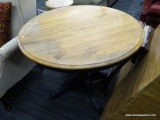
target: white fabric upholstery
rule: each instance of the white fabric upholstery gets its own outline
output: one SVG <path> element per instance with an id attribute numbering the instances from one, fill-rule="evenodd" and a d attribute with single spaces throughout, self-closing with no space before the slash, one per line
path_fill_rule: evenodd
<path id="1" fill-rule="evenodd" d="M 1 60 L 5 61 L 6 60 L 13 54 L 14 54 L 14 53 L 18 48 L 18 46 L 17 37 L 14 38 L 0 48 L 0 56 Z"/>
<path id="2" fill-rule="evenodd" d="M 31 19 L 31 18 L 35 17 L 36 13 L 37 15 L 36 6 L 36 0 L 18 0 L 21 5 L 20 4 L 20 8 L 22 12 L 22 17 L 25 23 Z M 32 4 L 29 4 L 30 3 Z"/>
<path id="3" fill-rule="evenodd" d="M 19 31 L 22 26 L 26 22 L 32 18 L 36 15 L 36 0 L 0 0 L 0 2 L 12 2 L 12 8 L 11 23 L 11 34 L 12 38 L 17 36 L 17 35 Z"/>
<path id="4" fill-rule="evenodd" d="M 4 45 L 0 48 L 0 97 L 2 97 L 7 91 L 9 89 L 15 84 L 23 78 L 35 65 L 36 64 L 23 55 L 18 46 L 17 37 L 19 31 L 24 24 L 29 20 L 35 16 L 36 16 L 36 0 L 0 0 L 0 2 L 12 2 L 12 6 L 11 25 L 11 40 Z"/>

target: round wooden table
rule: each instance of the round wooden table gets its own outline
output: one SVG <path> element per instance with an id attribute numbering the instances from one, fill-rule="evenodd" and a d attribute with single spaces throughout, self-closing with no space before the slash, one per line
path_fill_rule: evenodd
<path id="1" fill-rule="evenodd" d="M 97 6 L 71 6 L 47 12 L 36 17 L 31 20 L 26 24 L 22 28 L 19 33 L 18 38 L 18 43 L 21 50 L 27 57 L 39 64 L 53 68 L 57 68 L 61 70 L 74 71 L 79 72 L 76 81 L 78 85 L 82 82 L 86 87 L 93 104 L 97 112 L 101 113 L 103 108 L 96 98 L 93 91 L 92 80 L 88 79 L 89 72 L 98 68 L 105 67 L 112 65 L 116 63 L 122 62 L 123 64 L 119 65 L 113 74 L 112 73 L 106 78 L 108 79 L 106 85 L 113 77 L 113 76 L 124 63 L 121 61 L 125 61 L 137 51 L 140 47 L 143 41 L 143 30 L 139 22 L 129 15 L 121 11 L 110 8 Z M 71 85 L 67 85 L 75 82 L 75 80 L 69 81 L 58 89 L 56 94 L 51 94 L 51 99 L 56 98 L 66 93 L 66 90 L 71 90 Z M 75 90 L 75 85 L 72 85 L 74 90 Z M 76 85 L 76 90 L 78 87 Z"/>
<path id="2" fill-rule="evenodd" d="M 98 6 L 87 6 L 71 6 L 59 9 L 53 11 L 49 11 L 34 18 L 24 25 L 20 31 L 18 37 L 18 43 L 21 50 L 26 56 L 37 63 L 50 67 L 55 68 L 70 70 L 78 70 L 91 69 L 110 65 L 121 61 L 132 55 L 134 53 L 139 49 L 143 41 L 143 30 L 139 22 L 131 16 L 121 11 L 114 9 L 106 7 Z"/>

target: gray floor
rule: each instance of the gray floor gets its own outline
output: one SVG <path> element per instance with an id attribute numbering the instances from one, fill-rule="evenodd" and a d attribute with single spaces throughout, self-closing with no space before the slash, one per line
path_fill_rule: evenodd
<path id="1" fill-rule="evenodd" d="M 138 20 L 139 20 L 139 16 L 142 8 L 143 7 L 139 5 L 144 1 L 142 0 L 119 0 L 111 7 L 122 11 L 123 11 L 129 14 L 134 17 Z"/>
<path id="2" fill-rule="evenodd" d="M 99 120 L 100 116 L 100 115 L 96 113 L 84 89 L 74 92 L 72 92 L 57 99 L 53 101 L 50 101 L 48 97 L 51 91 L 56 92 L 56 90 L 65 80 L 70 78 L 70 75 L 66 73 L 62 73 L 55 71 L 47 69 L 43 71 L 39 71 L 38 67 L 35 67 L 22 81 L 11 90 L 8 94 L 11 93 L 13 94 L 13 89 L 16 93 L 16 97 L 14 100 L 11 98 L 9 99 L 10 105 L 11 103 L 13 107 L 11 112 L 6 112 L 3 108 L 2 104 L 0 104 L 0 120 Z M 143 0 L 118 0 L 112 7 L 123 11 L 131 15 L 132 15 L 138 19 L 139 14 L 141 10 L 140 4 Z M 46 10 L 44 3 L 45 3 L 45 0 L 37 0 L 37 8 L 41 9 Z"/>
<path id="3" fill-rule="evenodd" d="M 38 9 L 47 10 L 46 6 L 45 5 L 46 0 L 37 0 L 37 7 Z"/>

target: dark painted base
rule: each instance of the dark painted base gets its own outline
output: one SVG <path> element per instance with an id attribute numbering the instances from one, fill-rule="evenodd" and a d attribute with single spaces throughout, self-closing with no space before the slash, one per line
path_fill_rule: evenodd
<path id="1" fill-rule="evenodd" d="M 7 111 L 10 111 L 11 109 L 11 107 L 6 96 L 2 96 L 4 97 L 0 98 L 1 103 L 4 105 L 4 109 Z"/>
<path id="2" fill-rule="evenodd" d="M 103 79 L 107 76 L 107 74 L 103 75 L 105 74 L 99 74 L 98 71 L 96 75 L 96 73 L 91 74 L 90 72 L 80 72 L 76 74 L 76 76 L 69 80 L 66 80 L 62 86 L 57 90 L 57 93 L 51 93 L 50 96 L 51 100 L 55 99 L 61 96 L 74 90 L 83 89 L 81 88 L 86 88 L 88 94 L 90 99 L 91 100 L 96 111 L 100 114 L 101 114 L 103 110 L 103 106 L 100 101 L 97 97 L 94 92 L 93 81 Z"/>

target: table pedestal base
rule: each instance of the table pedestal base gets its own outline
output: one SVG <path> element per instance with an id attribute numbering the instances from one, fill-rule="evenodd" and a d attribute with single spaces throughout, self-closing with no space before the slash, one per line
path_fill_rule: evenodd
<path id="1" fill-rule="evenodd" d="M 59 88 L 55 94 L 52 94 L 51 92 L 50 96 L 51 100 L 55 99 L 65 94 L 74 90 L 77 90 L 82 88 L 86 88 L 88 94 L 91 100 L 96 111 L 101 114 L 103 110 L 103 106 L 100 101 L 100 99 L 98 99 L 94 92 L 93 82 L 94 80 L 98 80 L 102 83 L 100 85 L 101 92 L 107 91 L 106 90 L 106 89 L 113 79 L 115 75 L 116 75 L 126 62 L 127 62 L 132 58 L 128 58 L 117 65 L 113 67 L 109 73 L 101 74 L 102 73 L 97 70 L 93 71 L 92 72 L 88 70 L 84 71 L 81 71 L 77 72 L 77 77 L 76 77 L 73 79 L 66 80 L 63 85 Z M 131 57 L 136 59 L 134 60 L 136 63 L 137 58 L 139 58 L 141 52 L 143 53 L 142 49 L 141 49 L 133 56 Z"/>
<path id="2" fill-rule="evenodd" d="M 1 97 L 3 98 L 0 98 L 1 103 L 4 105 L 4 108 L 6 111 L 10 111 L 11 109 L 11 107 L 9 103 L 8 104 L 8 99 L 5 97 Z"/>
<path id="3" fill-rule="evenodd" d="M 66 80 L 62 86 L 61 85 L 55 94 L 51 93 L 50 96 L 51 100 L 55 99 L 61 96 L 74 90 L 77 90 L 82 88 L 86 88 L 88 94 L 90 99 L 91 99 L 91 100 L 96 111 L 100 114 L 101 114 L 103 110 L 103 106 L 100 101 L 97 97 L 94 92 L 93 81 L 98 79 L 101 80 L 99 79 L 103 79 L 108 75 L 106 74 L 100 74 L 100 73 L 95 75 L 95 73 L 93 73 L 95 79 L 91 79 L 94 77 L 88 72 L 79 72 L 81 73 L 77 73 L 77 77 L 74 79 Z"/>

